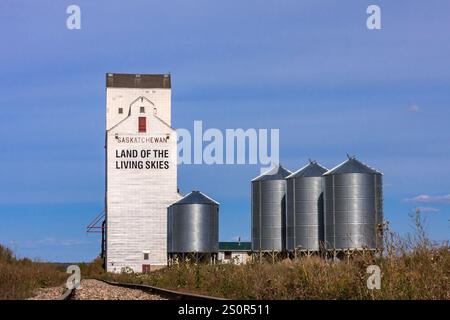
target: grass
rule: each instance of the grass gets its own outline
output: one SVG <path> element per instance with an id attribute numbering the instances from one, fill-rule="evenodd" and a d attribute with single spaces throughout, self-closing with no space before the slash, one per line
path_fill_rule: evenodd
<path id="1" fill-rule="evenodd" d="M 178 289 L 234 299 L 450 299 L 449 273 L 450 267 L 450 255 L 447 247 L 417 252 L 401 256 L 380 258 L 357 256 L 345 261 L 337 262 L 327 261 L 319 257 L 304 257 L 294 261 L 286 260 L 275 264 L 267 263 L 252 263 L 242 266 L 228 264 L 206 265 L 180 264 L 148 274 L 98 274 L 102 278 L 124 282 L 144 283 L 160 287 Z M 367 278 L 366 267 L 373 264 L 379 265 L 382 272 L 381 290 L 368 290 L 366 284 Z"/>
<path id="2" fill-rule="evenodd" d="M 0 245 L 0 300 L 12 300 L 25 299 L 31 297 L 36 290 L 40 288 L 56 286 L 60 285 L 67 279 L 67 275 L 55 265 L 47 263 L 37 262 L 32 261 L 29 259 L 17 259 L 11 250 Z"/>
<path id="3" fill-rule="evenodd" d="M 420 213 L 417 211 L 413 214 L 414 232 L 402 238 L 385 227 L 383 252 L 377 256 L 365 253 L 360 253 L 338 262 L 316 256 L 299 258 L 295 260 L 286 260 L 276 263 L 252 263 L 242 266 L 227 264 L 206 265 L 187 263 L 182 263 L 147 274 L 111 274 L 103 272 L 98 261 L 88 268 L 83 275 L 124 282 L 142 283 L 161 287 L 200 293 L 234 299 L 445 299 L 450 300 L 450 253 L 448 244 L 435 245 L 427 238 Z M 378 265 L 382 271 L 381 290 L 369 290 L 366 286 L 369 275 L 365 272 L 369 265 Z"/>
<path id="4" fill-rule="evenodd" d="M 450 300 L 450 248 L 448 243 L 434 244 L 428 239 L 420 212 L 416 211 L 412 215 L 414 231 L 403 238 L 390 230 L 387 223 L 384 229 L 384 241 L 383 252 L 377 256 L 365 253 L 361 253 L 340 261 L 327 260 L 318 256 L 308 257 L 301 257 L 295 260 L 285 260 L 275 263 L 250 263 L 246 265 L 219 264 L 213 265 L 182 263 L 147 274 L 136 274 L 132 273 L 114 274 L 104 272 L 101 258 L 89 263 L 80 264 L 82 278 L 98 278 L 123 282 L 142 283 L 167 288 L 235 299 L 441 299 Z M 30 297 L 37 288 L 61 285 L 68 277 L 61 265 L 36 262 L 26 259 L 17 259 L 9 249 L 0 246 L 0 299 L 22 299 Z M 368 290 L 366 284 L 368 276 L 366 270 L 369 265 L 378 265 L 382 271 L 381 290 Z"/>

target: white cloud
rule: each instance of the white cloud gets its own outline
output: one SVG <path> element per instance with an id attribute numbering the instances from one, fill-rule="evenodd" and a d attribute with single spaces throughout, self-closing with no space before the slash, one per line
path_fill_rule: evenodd
<path id="1" fill-rule="evenodd" d="M 416 113 L 420 111 L 420 107 L 418 105 L 415 104 L 411 105 L 408 109 L 408 111 L 412 113 Z"/>
<path id="2" fill-rule="evenodd" d="M 440 209 L 432 207 L 421 207 L 417 208 L 419 209 L 421 213 L 432 213 L 439 212 L 440 210 Z"/>
<path id="3" fill-rule="evenodd" d="M 53 238 L 44 238 L 46 239 L 34 240 L 35 241 L 15 242 L 15 243 L 18 247 L 28 249 L 43 247 L 50 246 L 75 246 L 89 244 L 91 243 L 91 241 L 77 240 L 60 240 Z"/>
<path id="4" fill-rule="evenodd" d="M 435 196 L 422 194 L 417 196 L 413 198 L 404 199 L 404 202 L 413 203 L 435 203 L 446 204 L 450 204 L 450 194 L 445 195 L 441 195 Z"/>

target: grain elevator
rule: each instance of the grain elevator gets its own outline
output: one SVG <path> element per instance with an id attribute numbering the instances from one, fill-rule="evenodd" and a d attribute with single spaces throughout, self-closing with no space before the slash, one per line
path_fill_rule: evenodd
<path id="1" fill-rule="evenodd" d="M 171 77 L 167 74 L 116 74 L 108 73 L 106 77 L 106 188 L 105 194 L 106 230 L 105 243 L 106 249 L 105 264 L 108 272 L 121 272 L 131 269 L 135 272 L 146 272 L 167 265 L 167 207 L 180 199 L 177 189 L 177 141 L 176 132 L 171 126 Z"/>
<path id="2" fill-rule="evenodd" d="M 107 73 L 106 78 L 105 190 L 105 209 L 88 227 L 88 232 L 102 232 L 102 255 L 107 272 L 132 272 L 145 273 L 163 267 L 178 259 L 193 258 L 197 262 L 201 261 L 215 263 L 219 249 L 219 203 L 200 191 L 194 191 L 183 197 L 178 191 L 177 178 L 177 135 L 171 124 L 171 76 L 167 74 L 119 74 Z M 380 231 L 383 221 L 382 173 L 349 156 L 348 160 L 330 170 L 313 161 L 293 173 L 279 165 L 251 180 L 251 239 L 251 251 L 258 254 L 260 258 L 269 255 L 274 259 L 295 256 L 298 252 L 315 253 L 322 251 L 378 250 L 383 242 Z"/>

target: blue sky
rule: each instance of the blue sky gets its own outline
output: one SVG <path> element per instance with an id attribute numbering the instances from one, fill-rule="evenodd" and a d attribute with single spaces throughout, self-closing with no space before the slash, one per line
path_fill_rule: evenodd
<path id="1" fill-rule="evenodd" d="M 384 215 L 396 231 L 404 233 L 410 230 L 409 214 L 414 207 L 425 207 L 429 233 L 434 240 L 449 240 L 450 198 L 450 70 L 450 4 L 445 1 L 192 1 L 49 1 L 2 0 L 0 4 L 1 73 L 0 82 L 0 242 L 13 248 L 19 255 L 54 261 L 92 260 L 99 252 L 99 237 L 85 234 L 85 227 L 103 207 L 104 189 L 104 146 L 105 72 L 150 73 L 171 72 L 173 89 L 173 127 L 192 129 L 194 120 L 202 120 L 204 128 L 280 128 L 280 162 L 291 170 L 299 169 L 311 157 L 329 168 L 341 163 L 349 152 L 384 173 Z M 201 190 L 221 202 L 220 239 L 250 238 L 250 180 L 260 173 L 258 165 L 184 165 L 179 167 L 179 185 L 182 191 Z M 381 6 L 382 30 L 370 31 L 366 28 L 366 8 L 370 3 Z M 66 9 L 71 3 L 81 6 L 82 30 L 68 30 Z"/>

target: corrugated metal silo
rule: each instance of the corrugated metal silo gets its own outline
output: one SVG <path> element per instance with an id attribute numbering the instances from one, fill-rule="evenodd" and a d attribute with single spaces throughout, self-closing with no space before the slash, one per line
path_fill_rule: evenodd
<path id="1" fill-rule="evenodd" d="M 218 253 L 219 222 L 219 203 L 198 191 L 192 191 L 192 192 L 173 204 L 168 209 L 168 253 Z"/>
<path id="2" fill-rule="evenodd" d="M 326 248 L 330 250 L 361 249 L 374 249 L 381 248 L 382 242 L 380 228 L 383 218 L 382 179 L 382 173 L 349 156 L 349 159 L 324 174 L 324 194 L 325 242 Z"/>
<path id="3" fill-rule="evenodd" d="M 285 197 L 286 191 L 286 183 L 285 178 L 292 173 L 281 166 L 277 166 L 252 180 L 252 251 L 285 251 L 286 223 Z"/>
<path id="4" fill-rule="evenodd" d="M 315 161 L 309 161 L 311 162 L 286 178 L 287 188 L 286 196 L 287 224 L 286 228 L 287 236 L 286 246 L 288 251 L 294 251 L 295 249 L 307 251 L 318 251 L 323 240 L 323 197 L 322 176 L 328 169 L 322 166 Z"/>

